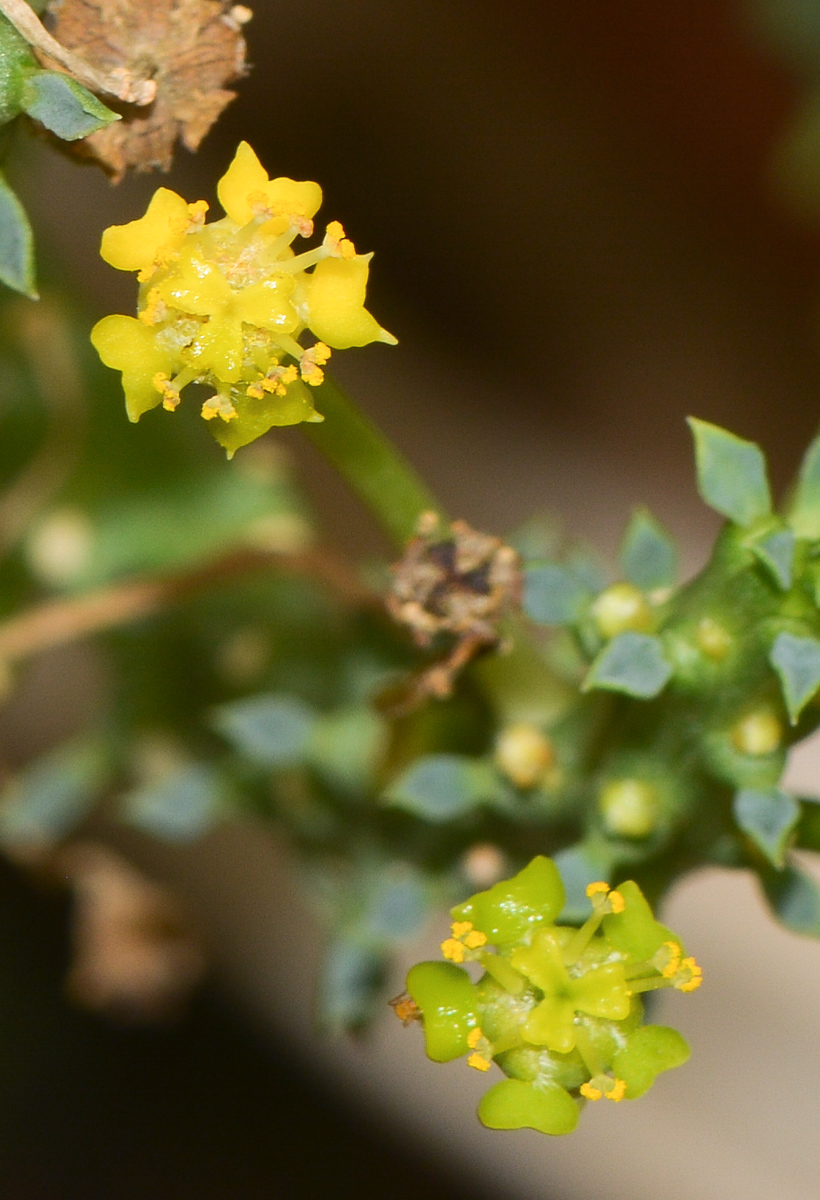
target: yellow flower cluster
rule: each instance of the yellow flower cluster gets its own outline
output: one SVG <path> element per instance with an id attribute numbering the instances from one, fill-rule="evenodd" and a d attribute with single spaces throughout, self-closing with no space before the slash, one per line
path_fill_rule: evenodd
<path id="1" fill-rule="evenodd" d="M 116 269 L 136 272 L 140 287 L 137 318 L 121 315 L 106 316 L 92 329 L 92 341 L 105 364 L 122 372 L 128 416 L 133 421 L 158 404 L 173 412 L 187 384 L 204 384 L 214 389 L 200 411 L 229 455 L 273 427 L 323 419 L 314 406 L 310 388 L 321 384 L 331 350 L 397 340 L 380 326 L 364 306 L 370 256 L 358 254 L 338 221 L 331 222 L 320 245 L 297 255 L 291 246 L 297 237 L 311 237 L 323 194 L 318 184 L 268 176 L 251 147 L 243 141 L 216 192 L 227 216 L 207 225 L 205 200 L 189 204 L 173 191 L 160 187 L 142 218 L 104 231 L 101 256 Z M 298 340 L 307 329 L 318 341 L 306 349 Z"/>

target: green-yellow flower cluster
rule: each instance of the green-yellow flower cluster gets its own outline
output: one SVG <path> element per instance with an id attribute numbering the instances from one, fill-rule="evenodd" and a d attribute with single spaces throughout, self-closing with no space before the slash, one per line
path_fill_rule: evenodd
<path id="1" fill-rule="evenodd" d="M 564 886 L 554 862 L 540 855 L 513 879 L 496 884 L 453 910 L 452 935 L 441 944 L 445 961 L 419 963 L 408 972 L 407 995 L 395 1003 L 399 1016 L 423 1020 L 427 1052 L 434 1061 L 448 1061 L 467 1053 L 469 1066 L 487 1072 L 494 1061 L 507 1077 L 493 1085 L 479 1104 L 479 1117 L 487 1127 L 505 1129 L 528 1127 L 551 1135 L 572 1132 L 584 1101 L 635 1099 L 649 1089 L 658 1073 L 686 1062 L 689 1050 L 682 1036 L 668 1027 L 644 1024 L 641 993 L 664 987 L 693 992 L 700 984 L 703 972 L 692 957 L 686 957 L 679 939 L 655 919 L 638 886 L 630 880 L 614 891 L 605 883 L 592 883 L 587 890 L 593 910 L 580 929 L 555 924 L 565 904 Z M 476 962 L 484 972 L 475 984 L 461 963 Z"/>
<path id="2" fill-rule="evenodd" d="M 291 246 L 298 237 L 310 238 L 323 195 L 318 184 L 268 176 L 251 147 L 243 141 L 216 191 L 226 216 L 208 225 L 206 201 L 190 204 L 170 189 L 159 188 L 141 219 L 105 230 L 100 252 L 114 268 L 136 272 L 140 287 L 137 318 L 121 315 L 106 316 L 93 328 L 92 341 L 105 364 L 122 372 L 128 416 L 134 421 L 158 404 L 173 412 L 187 384 L 204 384 L 213 389 L 200 410 L 229 455 L 273 427 L 323 419 L 314 407 L 311 388 L 322 383 L 324 366 L 332 350 L 394 340 L 364 308 L 370 255 L 359 255 L 338 222 L 330 222 L 320 245 L 297 255 Z M 306 348 L 299 341 L 306 330 L 318 340 Z"/>

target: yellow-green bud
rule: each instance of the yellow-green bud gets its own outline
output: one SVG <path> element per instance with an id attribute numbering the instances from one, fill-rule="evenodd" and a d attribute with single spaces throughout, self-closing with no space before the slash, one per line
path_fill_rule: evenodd
<path id="1" fill-rule="evenodd" d="M 553 744 L 536 726 L 523 722 L 508 726 L 501 733 L 496 744 L 495 757 L 497 766 L 517 787 L 526 788 L 534 786 L 555 760 L 555 752 Z"/>
<path id="2" fill-rule="evenodd" d="M 600 631 L 605 637 L 610 638 L 627 631 L 646 632 L 652 628 L 652 611 L 643 593 L 633 585 L 625 582 L 611 585 L 599 595 L 590 610 Z"/>
<path id="3" fill-rule="evenodd" d="M 761 709 L 748 714 L 735 725 L 731 732 L 732 741 L 737 750 L 750 756 L 762 756 L 772 753 L 781 745 L 783 734 L 782 724 L 775 714 L 768 709 Z"/>
<path id="4" fill-rule="evenodd" d="M 612 833 L 629 838 L 643 838 L 649 836 L 655 828 L 658 810 L 658 794 L 656 788 L 641 780 L 628 778 L 613 781 L 606 785 L 599 794 L 598 805 L 606 825 Z"/>
<path id="5" fill-rule="evenodd" d="M 716 661 L 721 661 L 727 654 L 732 644 L 733 638 L 724 627 L 712 618 L 704 617 L 698 624 L 696 634 L 696 643 L 700 651 L 708 657 Z"/>

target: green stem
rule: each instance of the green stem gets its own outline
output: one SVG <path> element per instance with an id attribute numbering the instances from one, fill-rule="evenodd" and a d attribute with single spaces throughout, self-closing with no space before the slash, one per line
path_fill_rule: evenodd
<path id="1" fill-rule="evenodd" d="M 414 533 L 420 516 L 431 510 L 443 516 L 442 508 L 420 477 L 387 438 L 357 407 L 332 379 L 327 377 L 317 389 L 318 410 L 326 417 L 323 423 L 304 423 L 301 428 L 362 499 L 388 536 L 401 548 Z"/>

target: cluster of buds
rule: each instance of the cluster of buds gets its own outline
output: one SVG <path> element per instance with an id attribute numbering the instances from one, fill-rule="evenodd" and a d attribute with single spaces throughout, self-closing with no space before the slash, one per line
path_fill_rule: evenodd
<path id="1" fill-rule="evenodd" d="M 467 1055 L 467 1066 L 486 1073 L 494 1063 L 507 1076 L 493 1085 L 479 1103 L 479 1117 L 486 1126 L 499 1129 L 530 1128 L 553 1135 L 572 1132 L 585 1101 L 634 1099 L 647 1092 L 659 1072 L 682 1064 L 689 1057 L 687 1043 L 673 1028 L 643 1024 L 642 993 L 670 987 L 687 993 L 700 987 L 703 972 L 693 958 L 686 955 L 679 938 L 657 921 L 636 883 L 629 881 L 614 890 L 604 882 L 590 884 L 587 890 L 592 912 L 580 929 L 556 924 L 566 901 L 559 871 L 551 860 L 540 855 L 511 880 L 501 881 L 452 910 L 452 931 L 441 947 L 445 961 L 417 963 L 408 974 L 406 995 L 393 1004 L 401 1018 L 422 1020 L 428 1056 L 439 1063 Z M 482 973 L 475 983 L 464 964 L 475 963 Z"/>
<path id="2" fill-rule="evenodd" d="M 159 188 L 141 219 L 105 230 L 100 252 L 114 268 L 136 272 L 140 287 L 137 318 L 121 315 L 106 316 L 94 328 L 91 339 L 105 364 L 122 372 L 128 415 L 133 421 L 159 404 L 173 412 L 185 387 L 196 382 L 214 389 L 200 410 L 229 455 L 273 427 L 323 419 L 314 406 L 310 390 L 323 382 L 323 369 L 333 350 L 395 340 L 364 307 L 370 255 L 359 255 L 338 221 L 331 222 L 320 245 L 297 254 L 291 246 L 298 237 L 310 238 L 323 195 L 318 184 L 268 176 L 251 147 L 243 141 L 216 191 L 227 216 L 207 225 L 205 200 L 189 204 L 172 190 Z M 306 349 L 299 340 L 306 330 L 319 339 Z"/>

